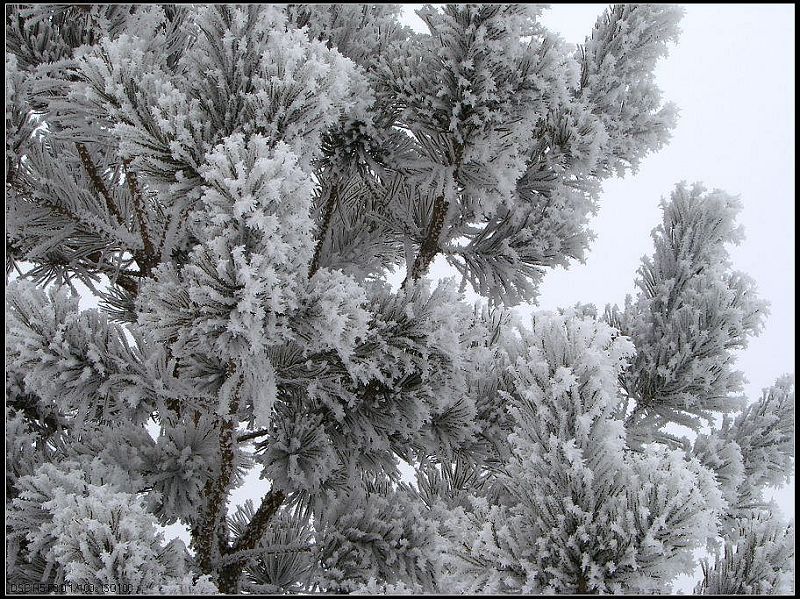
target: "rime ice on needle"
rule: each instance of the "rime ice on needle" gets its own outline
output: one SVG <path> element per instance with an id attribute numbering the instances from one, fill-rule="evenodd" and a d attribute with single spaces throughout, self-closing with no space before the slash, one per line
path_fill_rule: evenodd
<path id="1" fill-rule="evenodd" d="M 540 24 L 541 7 L 522 5 L 452 5 L 418 10 L 429 32 L 419 35 L 400 25 L 396 5 L 36 5 L 10 7 L 6 24 L 6 271 L 27 269 L 6 290 L 7 572 L 10 583 L 110 585 L 141 593 L 665 592 L 678 574 L 693 570 L 695 548 L 719 549 L 699 592 L 777 592 L 792 588 L 793 530 L 772 514 L 761 493 L 793 470 L 794 379 L 784 376 L 756 404 L 745 405 L 733 352 L 759 331 L 766 309 L 747 276 L 732 270 L 725 245 L 738 240 L 737 201 L 722 192 L 679 184 L 654 235 L 655 252 L 640 267 L 636 297 L 600 316 L 592 305 L 518 321 L 507 307 L 534 299 L 546 269 L 584 259 L 592 235 L 587 226 L 605 178 L 635 170 L 643 157 L 667 143 L 676 109 L 662 102 L 652 70 L 676 36 L 681 9 L 663 5 L 610 6 L 576 52 Z M 439 255 L 487 302 L 470 306 L 451 279 L 432 284 L 425 273 Z M 259 501 L 231 506 L 231 493 L 254 468 L 264 481 Z M 80 311 L 72 281 L 85 283 L 101 299 L 101 309 Z M 165 542 L 156 525 L 186 525 L 192 543 Z M 402 462 L 416 470 L 416 485 L 401 481 Z M 407 273 L 399 290 L 387 283 L 394 270 Z M 694 429 L 694 440 L 674 435 L 675 424 Z"/>

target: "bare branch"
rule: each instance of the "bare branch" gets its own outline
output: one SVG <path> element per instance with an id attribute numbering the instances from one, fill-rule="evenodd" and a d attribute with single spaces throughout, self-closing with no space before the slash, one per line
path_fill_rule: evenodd
<path id="1" fill-rule="evenodd" d="M 431 218 L 428 230 L 415 259 L 410 273 L 407 273 L 406 277 L 403 283 L 404 288 L 411 280 L 416 281 L 425 273 L 433 260 L 440 250 L 440 239 L 449 206 L 443 195 L 437 197 L 434 202 Z"/>
<path id="2" fill-rule="evenodd" d="M 324 243 L 329 228 L 332 215 L 336 204 L 338 200 L 338 192 L 335 185 L 331 190 L 323 207 L 322 218 L 314 253 L 308 273 L 308 278 L 311 279 L 318 269 L 321 256 L 322 247 Z"/>
<path id="3" fill-rule="evenodd" d="M 120 225 L 124 225 L 124 221 L 105 184 L 100 176 L 85 144 L 76 141 L 76 145 L 80 159 L 90 179 L 96 190 L 105 200 L 108 211 L 112 214 Z"/>
<path id="4" fill-rule="evenodd" d="M 221 462 L 219 475 L 206 483 L 204 490 L 205 504 L 201 510 L 197 525 L 192 531 L 193 542 L 195 546 L 198 565 L 203 573 L 209 574 L 215 571 L 216 563 L 224 552 L 227 552 L 227 537 L 225 518 L 228 491 L 235 469 L 235 455 L 234 436 L 240 399 L 239 394 L 241 386 L 241 380 L 233 394 L 227 416 L 220 417 L 219 428 L 219 442 Z M 227 378 L 232 377 L 236 371 L 236 365 L 232 362 L 228 364 Z"/>
<path id="5" fill-rule="evenodd" d="M 277 512 L 285 498 L 285 493 L 279 490 L 272 489 L 265 495 L 258 509 L 239 538 L 228 552 L 228 559 L 221 571 L 218 581 L 220 591 L 224 593 L 237 593 L 244 562 L 250 557 L 249 553 L 258 546 L 266 530 L 269 523 Z"/>
<path id="6" fill-rule="evenodd" d="M 269 435 L 269 430 L 264 429 L 262 430 L 254 431 L 240 434 L 237 438 L 237 442 L 242 443 L 264 436 Z"/>
<path id="7" fill-rule="evenodd" d="M 144 249 L 143 253 L 138 255 L 137 261 L 141 261 L 140 265 L 145 276 L 148 276 L 152 268 L 157 264 L 158 260 L 156 256 L 155 249 L 150 238 L 146 221 L 144 202 L 142 195 L 138 187 L 136 173 L 130 170 L 129 167 L 131 161 L 129 159 L 124 161 L 125 176 L 129 191 L 133 200 L 135 214 L 136 214 Z"/>

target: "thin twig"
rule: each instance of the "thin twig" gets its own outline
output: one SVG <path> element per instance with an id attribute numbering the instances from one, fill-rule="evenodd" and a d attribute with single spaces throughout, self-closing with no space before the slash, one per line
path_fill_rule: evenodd
<path id="1" fill-rule="evenodd" d="M 120 225 L 124 225 L 124 221 L 105 184 L 100 176 L 85 144 L 80 142 L 76 142 L 79 157 L 90 179 L 96 190 L 105 200 L 108 211 L 112 214 Z"/>
<path id="2" fill-rule="evenodd" d="M 431 216 L 431 220 L 425 237 L 421 245 L 412 267 L 411 272 L 407 273 L 406 277 L 403 283 L 404 288 L 411 280 L 416 281 L 425 273 L 433 260 L 440 250 L 440 239 L 449 205 L 444 196 L 440 195 L 435 199 Z"/>
<path id="3" fill-rule="evenodd" d="M 134 208 L 138 223 L 143 244 L 144 253 L 139 255 L 142 264 L 140 265 L 145 276 L 148 276 L 152 268 L 157 262 L 155 250 L 150 238 L 146 222 L 144 203 L 142 195 L 138 187 L 136 173 L 129 169 L 130 159 L 126 159 L 124 163 L 125 176 L 129 191 L 133 200 Z"/>
<path id="4" fill-rule="evenodd" d="M 327 233 L 337 200 L 338 193 L 335 185 L 331 190 L 323 207 L 322 218 L 313 257 L 309 268 L 308 277 L 310 280 L 319 268 L 322 249 Z"/>
<path id="5" fill-rule="evenodd" d="M 259 437 L 268 435 L 270 431 L 266 429 L 262 429 L 264 430 L 253 431 L 241 434 L 237 438 L 237 442 L 241 443 L 249 441 L 255 439 Z"/>

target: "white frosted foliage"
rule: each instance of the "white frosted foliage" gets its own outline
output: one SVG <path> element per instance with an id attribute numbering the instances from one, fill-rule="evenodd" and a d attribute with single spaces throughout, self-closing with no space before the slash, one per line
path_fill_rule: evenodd
<path id="1" fill-rule="evenodd" d="M 571 46 L 543 24 L 544 6 L 517 4 L 456 4 L 418 8 L 423 33 L 403 25 L 400 6 L 375 4 L 47 5 L 10 5 L 6 17 L 6 560 L 8 588 L 39 584 L 143 594 L 657 594 L 703 566 L 698 592 L 775 593 L 793 589 L 793 531 L 767 500 L 768 489 L 791 481 L 794 470 L 794 376 L 782 376 L 758 398 L 746 397 L 735 354 L 760 332 L 768 311 L 751 278 L 735 269 L 729 246 L 744 239 L 736 217 L 746 199 L 680 182 L 661 206 L 663 214 L 624 307 L 575 306 L 522 319 L 512 307 L 535 299 L 547 272 L 587 259 L 604 180 L 630 173 L 669 140 L 677 109 L 661 98 L 654 71 L 678 37 L 681 8 L 665 5 L 614 5 L 603 12 L 581 46 Z M 160 527 L 181 532 L 181 540 L 164 538 Z M 703 548 L 714 561 L 697 561 Z"/>

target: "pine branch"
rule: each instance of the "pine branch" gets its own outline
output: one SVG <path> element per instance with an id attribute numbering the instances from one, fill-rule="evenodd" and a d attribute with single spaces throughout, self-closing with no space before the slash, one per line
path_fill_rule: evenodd
<path id="1" fill-rule="evenodd" d="M 268 435 L 270 431 L 265 429 L 241 434 L 237 438 L 237 442 L 242 443 L 255 439 L 259 437 Z"/>
<path id="2" fill-rule="evenodd" d="M 403 283 L 404 288 L 411 280 L 415 281 L 425 274 L 431 263 L 440 250 L 440 239 L 449 206 L 443 195 L 435 199 L 429 227 L 418 253 L 415 259 L 410 273 L 408 273 Z"/>
<path id="3" fill-rule="evenodd" d="M 129 169 L 130 159 L 124 161 L 124 165 L 126 180 L 134 205 L 134 209 L 137 219 L 143 243 L 144 252 L 137 257 L 137 261 L 141 261 L 141 269 L 145 276 L 149 276 L 152 269 L 158 262 L 153 244 L 150 239 L 146 222 L 144 203 L 142 195 L 138 187 L 136 174 Z"/>
<path id="4" fill-rule="evenodd" d="M 240 382 L 233 394 L 228 415 L 222 417 L 220 424 L 219 441 L 221 460 L 219 476 L 208 481 L 204 488 L 205 503 L 198 519 L 198 525 L 192 529 L 193 542 L 195 546 L 198 565 L 204 574 L 212 574 L 215 570 L 216 563 L 223 552 L 227 552 L 227 541 L 224 529 L 224 520 L 228 494 L 235 468 L 235 455 L 234 438 L 239 402 Z M 236 365 L 231 362 L 228 366 L 227 378 L 235 375 Z"/>
<path id="5" fill-rule="evenodd" d="M 67 208 L 63 207 L 48 199 L 41 197 L 38 199 L 57 214 L 75 222 L 80 225 L 86 224 L 82 219 Z M 25 188 L 17 177 L 12 177 L 10 172 L 7 181 L 7 187 L 12 189 L 22 198 L 32 203 L 36 203 L 31 191 Z"/>
<path id="6" fill-rule="evenodd" d="M 176 422 L 180 420 L 182 412 L 180 402 L 178 398 L 175 397 L 167 399 L 166 404 L 167 408 L 172 411 L 175 415 Z M 172 347 L 176 344 L 178 339 L 177 335 L 173 335 L 169 340 L 166 346 L 167 363 L 173 360 Z M 178 378 L 179 361 L 175 358 L 175 363 L 172 370 L 171 376 L 176 379 Z"/>
<path id="7" fill-rule="evenodd" d="M 116 283 L 126 291 L 130 293 L 135 297 L 138 293 L 138 285 L 130 276 L 126 275 L 119 275 L 115 280 Z"/>
<path id="8" fill-rule="evenodd" d="M 259 507 L 251 519 L 243 533 L 230 550 L 229 554 L 234 554 L 240 551 L 247 551 L 255 548 L 263 535 L 267 525 L 282 504 L 286 496 L 283 491 L 272 489 L 263 498 Z"/>
<path id="9" fill-rule="evenodd" d="M 334 186 L 328 195 L 328 197 L 323 207 L 322 218 L 317 241 L 308 274 L 310 280 L 318 270 L 320 265 L 321 254 L 323 245 L 326 238 L 333 212 L 338 199 L 338 191 Z"/>
<path id="10" fill-rule="evenodd" d="M 231 560 L 222 567 L 218 580 L 218 585 L 221 592 L 226 593 L 238 593 L 239 582 L 244 564 L 249 556 L 249 552 L 257 547 L 266 531 L 267 526 L 279 509 L 285 498 L 285 492 L 278 490 L 270 490 L 264 497 L 258 509 L 239 538 L 227 553 Z"/>
<path id="11" fill-rule="evenodd" d="M 75 143 L 79 156 L 86 171 L 95 189 L 105 200 L 108 211 L 112 214 L 120 225 L 124 225 L 124 220 L 99 174 L 86 146 L 80 142 Z"/>
<path id="12" fill-rule="evenodd" d="M 112 283 L 116 283 L 134 296 L 138 294 L 138 285 L 133 277 L 141 277 L 144 273 L 119 268 L 103 260 L 99 250 L 89 254 L 85 263 L 91 269 L 108 276 Z M 67 208 L 43 197 L 33 198 L 30 190 L 26 189 L 16 176 L 16 173 L 9 172 L 7 178 L 7 187 L 11 188 L 21 197 L 32 203 L 40 201 L 57 214 L 73 222 L 80 227 L 91 227 L 91 223 L 87 223 L 79 216 Z M 62 266 L 68 267 L 73 265 L 65 262 Z M 91 162 L 89 168 L 95 168 Z"/>

